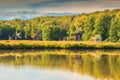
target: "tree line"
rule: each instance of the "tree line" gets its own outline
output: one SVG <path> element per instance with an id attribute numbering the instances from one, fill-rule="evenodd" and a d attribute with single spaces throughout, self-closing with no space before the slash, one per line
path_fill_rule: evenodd
<path id="1" fill-rule="evenodd" d="M 84 14 L 86 13 L 76 15 L 72 15 L 56 16 L 44 16 L 38 17 L 28 20 L 15 19 L 13 20 L 0 20 L 0 38 L 1 40 L 5 40 L 8 39 L 8 36 L 11 36 L 17 32 L 21 33 L 22 38 L 24 38 L 26 36 L 34 37 L 37 31 L 38 32 L 41 34 L 42 38 L 42 40 L 62 40 L 66 38 L 67 36 L 68 40 L 73 40 L 73 35 L 72 35 L 76 29 L 76 26 L 78 26 L 79 30 L 84 32 L 82 36 L 82 40 L 86 40 L 85 41 L 92 39 L 90 38 L 98 34 L 102 37 L 102 41 L 120 41 L 120 9 L 115 9 L 113 10 L 108 10 L 100 11 L 89 13 Z"/>

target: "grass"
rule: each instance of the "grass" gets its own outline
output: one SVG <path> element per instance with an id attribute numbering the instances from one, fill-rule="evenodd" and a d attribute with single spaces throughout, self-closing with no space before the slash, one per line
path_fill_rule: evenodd
<path id="1" fill-rule="evenodd" d="M 101 42 L 85 41 L 39 41 L 23 40 L 1 40 L 0 43 L 0 49 L 120 49 L 120 42 L 115 42 L 117 43 L 113 42 Z"/>

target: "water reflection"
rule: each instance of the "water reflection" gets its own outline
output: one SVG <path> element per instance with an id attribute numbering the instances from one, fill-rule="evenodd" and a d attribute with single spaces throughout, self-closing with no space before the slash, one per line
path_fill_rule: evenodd
<path id="1" fill-rule="evenodd" d="M 0 51 L 0 79 L 4 80 L 8 80 L 8 78 L 14 78 L 14 80 L 20 80 L 18 79 L 29 80 L 35 80 L 39 79 L 46 80 L 85 80 L 92 80 L 96 79 L 105 80 L 103 79 L 112 80 L 119 80 L 120 78 L 120 51 L 107 50 L 100 51 L 102 50 L 94 50 L 90 51 L 90 50 L 87 51 L 83 50 L 79 51 L 61 50 L 42 50 L 44 51 L 33 50 L 29 51 L 29 50 L 20 51 L 22 50 L 10 51 L 2 51 L 4 50 Z"/>

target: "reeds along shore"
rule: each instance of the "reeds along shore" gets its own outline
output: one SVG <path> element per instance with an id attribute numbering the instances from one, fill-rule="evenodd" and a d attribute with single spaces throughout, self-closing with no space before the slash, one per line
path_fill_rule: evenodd
<path id="1" fill-rule="evenodd" d="M 23 41 L 17 40 L 1 40 L 0 43 L 0 49 L 120 49 L 120 42 L 112 43 L 114 42 L 99 42 L 85 41 L 38 41 L 24 40 Z"/>

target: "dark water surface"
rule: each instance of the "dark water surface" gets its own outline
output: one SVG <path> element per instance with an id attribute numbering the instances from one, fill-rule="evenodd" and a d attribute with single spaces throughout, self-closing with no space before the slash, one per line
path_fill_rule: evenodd
<path id="1" fill-rule="evenodd" d="M 6 50 L 0 50 L 0 80 L 120 80 L 120 50 L 79 50 L 72 51 L 70 50 L 16 50 L 12 51 Z"/>

